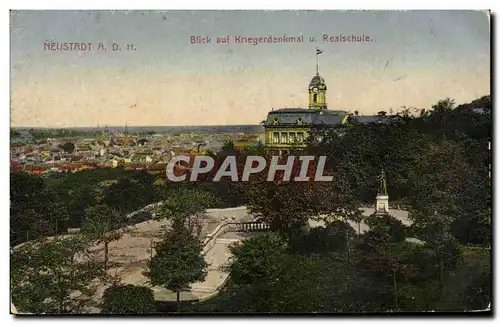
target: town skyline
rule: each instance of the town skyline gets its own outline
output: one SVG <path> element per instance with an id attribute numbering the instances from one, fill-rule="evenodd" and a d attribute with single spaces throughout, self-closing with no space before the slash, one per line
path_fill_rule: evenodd
<path id="1" fill-rule="evenodd" d="M 372 114 L 382 110 L 396 112 L 403 106 L 428 109 L 439 100 L 449 97 L 459 104 L 466 103 L 490 93 L 490 47 L 489 20 L 483 11 L 366 11 L 360 12 L 338 11 L 178 11 L 64 11 L 11 11 L 11 127 L 60 127 L 131 126 L 189 126 L 258 125 L 271 110 L 282 108 L 307 108 L 307 86 L 315 71 L 316 47 L 322 48 L 319 69 L 328 86 L 327 99 L 329 109 Z M 217 37 L 260 37 L 303 36 L 305 42 L 280 44 L 216 44 Z M 324 42 L 323 35 L 363 35 L 372 40 L 367 42 Z M 63 43 L 92 43 L 93 50 L 65 50 Z M 191 36 L 211 37 L 211 44 L 190 44 Z M 120 44 L 123 50 L 113 51 L 113 43 Z M 99 43 L 105 44 L 107 51 L 98 51 Z M 57 43 L 52 51 L 45 43 Z M 309 37 L 315 37 L 317 42 L 310 42 Z"/>

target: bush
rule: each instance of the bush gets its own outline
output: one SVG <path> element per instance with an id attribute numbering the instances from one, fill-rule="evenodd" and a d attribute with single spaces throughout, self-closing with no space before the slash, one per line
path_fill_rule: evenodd
<path id="1" fill-rule="evenodd" d="M 236 284 L 252 284 L 256 282 L 260 282 L 270 277 L 280 268 L 276 263 L 276 257 L 285 251 L 286 244 L 282 238 L 276 233 L 267 233 L 266 235 L 251 237 L 238 244 L 229 245 L 229 249 L 232 255 L 229 265 L 227 267 L 227 271 L 231 272 L 231 279 Z"/>
<path id="2" fill-rule="evenodd" d="M 408 233 L 408 228 L 399 220 L 389 215 L 385 215 L 383 216 L 372 216 L 368 218 L 366 222 L 370 229 L 370 232 L 384 232 L 389 234 L 391 243 L 403 242 L 406 238 Z"/>
<path id="3" fill-rule="evenodd" d="M 346 232 L 348 237 L 353 237 L 356 233 L 348 223 L 341 221 L 335 221 L 330 223 L 326 227 L 319 227 L 313 228 L 307 233 L 303 233 L 290 237 L 289 242 L 290 251 L 301 254 L 322 253 L 327 253 L 335 251 L 345 251 L 347 247 Z"/>
<path id="4" fill-rule="evenodd" d="M 150 288 L 131 285 L 115 285 L 105 290 L 103 297 L 103 304 L 101 313 L 116 314 L 142 314 L 155 313 L 156 311 L 155 306 L 154 293 Z"/>
<path id="5" fill-rule="evenodd" d="M 457 239 L 461 244 L 489 245 L 491 245 L 491 240 L 492 230 L 491 223 L 487 221 L 487 218 L 482 215 L 476 215 L 472 217 L 467 215 L 459 218 L 453 222 L 452 227 L 452 233 Z"/>

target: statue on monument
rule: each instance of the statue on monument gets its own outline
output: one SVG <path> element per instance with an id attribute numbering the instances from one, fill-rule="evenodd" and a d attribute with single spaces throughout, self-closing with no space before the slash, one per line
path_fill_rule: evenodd
<path id="1" fill-rule="evenodd" d="M 387 196 L 388 195 L 387 191 L 387 187 L 385 171 L 383 170 L 381 170 L 381 172 L 377 179 L 379 182 L 379 190 L 378 194 Z"/>

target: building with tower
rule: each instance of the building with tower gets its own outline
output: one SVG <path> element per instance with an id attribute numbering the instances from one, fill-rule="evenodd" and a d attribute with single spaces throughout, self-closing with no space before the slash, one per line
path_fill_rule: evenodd
<path id="1" fill-rule="evenodd" d="M 326 96 L 327 90 L 327 86 L 325 80 L 319 73 L 318 57 L 323 51 L 317 49 L 316 56 L 316 73 L 311 80 L 308 87 L 308 103 L 309 108 L 283 108 L 269 112 L 266 119 L 263 124 L 265 128 L 265 143 L 266 147 L 278 149 L 283 149 L 295 147 L 305 147 L 305 140 L 312 128 L 333 127 L 345 124 L 349 116 L 348 112 L 340 110 L 331 110 L 327 109 L 327 100 Z"/>
<path id="2" fill-rule="evenodd" d="M 394 116 L 390 116 L 382 111 L 377 115 L 371 116 L 360 116 L 356 111 L 353 115 L 347 111 L 341 110 L 329 110 L 327 102 L 327 87 L 325 79 L 319 74 L 319 68 L 318 57 L 324 51 L 316 49 L 316 73 L 312 78 L 308 87 L 308 108 L 284 108 L 270 111 L 263 123 L 265 130 L 265 146 L 272 149 L 280 150 L 305 147 L 305 141 L 312 129 L 337 127 L 353 123 L 384 123 Z"/>

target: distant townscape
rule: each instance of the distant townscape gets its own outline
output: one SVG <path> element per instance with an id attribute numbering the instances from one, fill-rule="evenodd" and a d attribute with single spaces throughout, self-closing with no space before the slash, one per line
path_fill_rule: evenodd
<path id="1" fill-rule="evenodd" d="M 181 154 L 195 155 L 218 151 L 223 147 L 224 143 L 230 141 L 238 148 L 250 147 L 262 144 L 262 126 L 243 125 L 245 126 L 210 126 L 188 127 L 118 127 L 53 129 L 48 128 L 42 129 L 18 128 L 11 130 L 11 170 L 47 176 L 55 176 L 62 172 L 74 172 L 88 169 L 122 167 L 126 169 L 141 170 L 147 170 L 153 172 L 165 172 L 166 163 L 174 156 Z"/>

